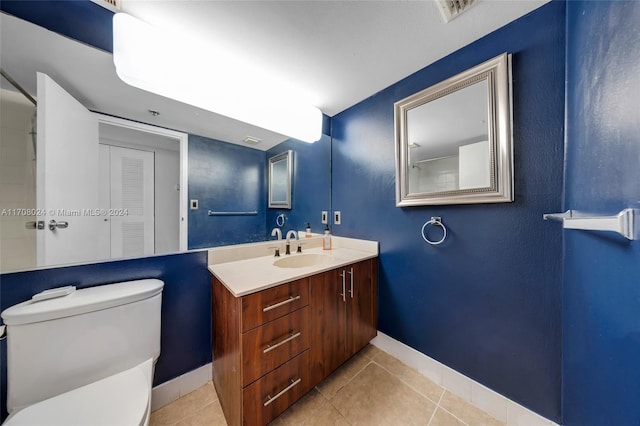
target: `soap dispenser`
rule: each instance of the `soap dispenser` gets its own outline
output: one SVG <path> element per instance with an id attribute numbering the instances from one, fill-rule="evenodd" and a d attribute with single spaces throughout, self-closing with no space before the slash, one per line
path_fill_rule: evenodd
<path id="1" fill-rule="evenodd" d="M 323 250 L 330 250 L 332 249 L 332 245 L 331 236 L 328 224 L 325 227 L 323 241 Z"/>
<path id="2" fill-rule="evenodd" d="M 312 237 L 310 224 L 308 221 L 307 223 L 305 235 L 305 238 L 310 238 Z"/>

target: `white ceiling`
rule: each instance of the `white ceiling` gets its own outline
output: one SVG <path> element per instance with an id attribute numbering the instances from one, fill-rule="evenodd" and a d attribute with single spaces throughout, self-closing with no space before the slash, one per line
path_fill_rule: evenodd
<path id="1" fill-rule="evenodd" d="M 462 15 L 445 25 L 433 0 L 411 1 L 270 1 L 123 0 L 123 11 L 154 25 L 196 36 L 215 45 L 244 55 L 258 67 L 281 76 L 310 95 L 317 107 L 330 117 L 340 112 L 479 38 L 541 6 L 549 0 L 481 0 Z M 35 70 L 46 72 L 89 108 L 109 114 L 240 144 L 247 134 L 264 140 L 254 148 L 266 150 L 286 137 L 127 86 L 116 77 L 111 55 L 2 14 L 0 25 L 1 41 L 0 51 L 2 67 L 31 93 L 35 94 Z M 152 117 L 147 109 L 160 111 L 159 117 Z"/>

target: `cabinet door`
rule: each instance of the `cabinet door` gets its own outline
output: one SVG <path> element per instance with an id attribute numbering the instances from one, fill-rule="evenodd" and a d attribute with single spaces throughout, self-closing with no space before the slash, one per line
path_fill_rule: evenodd
<path id="1" fill-rule="evenodd" d="M 353 355 L 368 344 L 368 342 L 376 336 L 377 330 L 376 308 L 377 302 L 377 286 L 374 278 L 373 263 L 370 259 L 344 268 L 346 273 L 347 281 L 347 292 L 346 296 L 347 304 L 347 317 L 346 322 L 347 332 L 347 358 Z"/>
<path id="2" fill-rule="evenodd" d="M 310 277 L 310 298 L 309 302 L 310 308 L 310 353 L 311 379 L 312 383 L 317 383 L 332 372 L 346 360 L 346 315 L 345 302 L 346 298 L 343 294 L 343 282 L 340 273 L 344 268 L 337 270 L 331 271 Z"/>

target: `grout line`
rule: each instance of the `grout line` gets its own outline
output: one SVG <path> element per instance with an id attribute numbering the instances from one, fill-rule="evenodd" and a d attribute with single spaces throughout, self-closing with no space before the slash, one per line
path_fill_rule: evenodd
<path id="1" fill-rule="evenodd" d="M 339 388 L 337 390 L 335 394 L 330 398 L 329 398 L 321 392 L 321 391 L 316 384 L 316 388 L 330 403 L 330 399 L 334 397 L 345 387 L 358 375 L 371 363 L 373 362 L 371 359 L 363 355 L 364 357 L 368 359 L 368 362 L 360 369 L 356 372 L 354 373 L 353 377 L 352 377 Z M 347 363 L 343 364 L 331 374 L 333 374 L 338 371 Z M 331 375 L 327 376 L 331 378 Z M 325 377 L 325 379 L 323 381 L 327 379 Z"/>
<path id="2" fill-rule="evenodd" d="M 319 410 L 327 404 L 329 404 L 329 400 L 316 388 L 318 387 L 315 387 L 311 390 L 315 390 L 320 396 L 324 401 L 320 406 L 312 410 L 311 411 L 307 417 L 302 421 L 301 425 L 303 425 L 307 423 Z M 300 401 L 307 396 L 310 392 L 306 393 L 301 399 L 299 399 L 296 403 Z M 276 419 L 290 409 L 293 405 L 286 410 L 277 417 L 276 418 Z"/>
<path id="3" fill-rule="evenodd" d="M 436 403 L 436 407 L 433 412 L 430 419 L 429 420 L 428 425 L 430 425 L 434 418 L 437 411 L 440 407 L 440 404 L 446 391 L 445 387 L 444 389 L 443 387 L 443 391 L 440 396 L 437 402 Z"/>
<path id="4" fill-rule="evenodd" d="M 350 426 L 351 423 L 342 413 L 337 407 L 332 404 L 331 400 L 350 383 L 368 366 L 373 363 L 374 363 L 372 359 L 363 354 L 363 357 L 367 358 L 368 362 L 359 370 L 341 387 L 337 390 L 335 394 L 330 398 L 328 398 L 318 390 L 327 400 L 327 402 Z"/>
<path id="5" fill-rule="evenodd" d="M 439 402 L 437 402 L 430 398 L 412 385 L 404 380 L 403 378 L 395 374 L 384 366 L 375 361 L 371 361 L 381 368 L 399 380 L 404 384 L 424 398 L 433 403 L 437 406 Z M 442 389 L 442 392 L 439 398 L 439 400 L 441 399 L 443 394 L 446 389 L 440 385 L 436 383 L 425 377 L 425 379 L 431 381 Z M 411 369 L 418 374 L 421 374 L 416 370 Z M 407 365 L 403 363 L 402 364 L 406 366 Z M 407 366 L 408 368 L 412 368 L 410 367 Z"/>

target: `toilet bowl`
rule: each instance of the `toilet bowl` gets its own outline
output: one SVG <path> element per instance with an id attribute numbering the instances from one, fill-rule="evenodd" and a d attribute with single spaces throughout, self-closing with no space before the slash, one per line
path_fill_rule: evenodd
<path id="1" fill-rule="evenodd" d="M 153 360 L 149 359 L 140 365 L 119 373 L 29 406 L 9 416 L 4 425 L 11 426 L 56 425 L 65 426 L 83 426 L 148 425 L 150 414 L 151 390 L 151 378 L 153 367 Z"/>
<path id="2" fill-rule="evenodd" d="M 1 315 L 7 327 L 7 407 L 9 414 L 5 425 L 87 425 L 147 425 L 149 421 L 154 367 L 160 353 L 161 301 L 164 283 L 157 278 L 117 283 L 76 290 L 71 286 L 36 294 L 32 299 L 6 309 Z"/>

